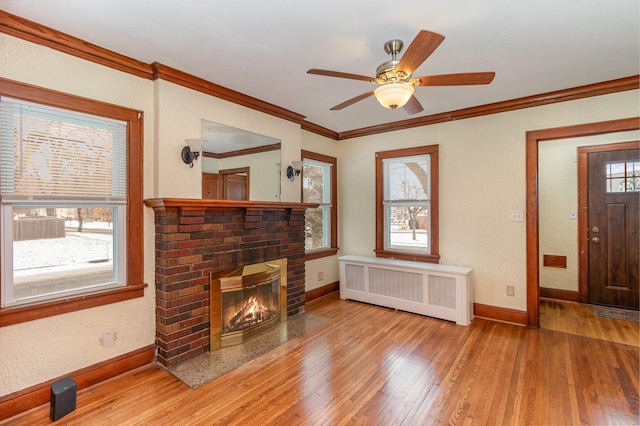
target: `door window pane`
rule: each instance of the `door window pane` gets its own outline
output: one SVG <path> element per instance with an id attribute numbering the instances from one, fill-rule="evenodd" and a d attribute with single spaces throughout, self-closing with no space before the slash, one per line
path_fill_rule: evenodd
<path id="1" fill-rule="evenodd" d="M 605 187 L 607 193 L 640 192 L 640 162 L 617 162 L 615 163 L 609 163 L 605 164 Z"/>

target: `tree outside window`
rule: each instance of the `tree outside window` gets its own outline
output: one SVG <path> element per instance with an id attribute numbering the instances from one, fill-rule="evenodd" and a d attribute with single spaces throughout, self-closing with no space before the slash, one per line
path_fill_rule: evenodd
<path id="1" fill-rule="evenodd" d="M 303 151 L 302 188 L 302 200 L 306 203 L 318 204 L 319 208 L 311 208 L 306 210 L 305 221 L 305 250 L 308 256 L 319 257 L 319 256 L 335 254 L 337 245 L 337 221 L 335 185 L 336 173 L 336 162 L 335 158 L 306 151 Z"/>
<path id="2" fill-rule="evenodd" d="M 437 262 L 439 256 L 437 252 L 437 161 L 438 153 L 437 146 L 423 147 L 381 152 L 376 154 L 376 190 L 377 206 L 376 210 L 377 222 L 376 254 L 381 257 L 392 257 L 401 259 Z"/>

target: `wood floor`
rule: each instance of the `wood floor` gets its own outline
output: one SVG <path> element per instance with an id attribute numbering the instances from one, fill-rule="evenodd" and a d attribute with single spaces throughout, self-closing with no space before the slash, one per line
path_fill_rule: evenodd
<path id="1" fill-rule="evenodd" d="M 566 333 L 635 346 L 640 346 L 640 324 L 635 322 L 599 317 L 594 314 L 592 305 L 559 300 L 540 298 L 540 327 L 545 329 L 559 331 Z"/>
<path id="2" fill-rule="evenodd" d="M 533 329 L 475 318 L 468 328 L 443 321 L 354 302 L 341 301 L 333 294 L 307 305 L 307 311 L 330 318 L 328 322 L 195 390 L 189 388 L 166 371 L 154 367 L 119 377 L 79 392 L 76 411 L 55 423 L 81 425 L 204 425 L 219 424 L 332 425 L 346 424 L 415 425 L 466 424 L 481 425 L 599 425 L 639 423 L 639 347 L 544 329 Z M 43 406 L 10 421 L 16 425 L 50 424 L 47 406 Z"/>

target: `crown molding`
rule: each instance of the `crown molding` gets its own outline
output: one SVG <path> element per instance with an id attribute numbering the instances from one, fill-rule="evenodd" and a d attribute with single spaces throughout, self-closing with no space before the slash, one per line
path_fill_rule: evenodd
<path id="1" fill-rule="evenodd" d="M 329 129 L 313 123 L 306 121 L 302 121 L 301 129 L 335 140 L 339 140 L 339 133 Z"/>
<path id="2" fill-rule="evenodd" d="M 504 101 L 416 118 L 347 131 L 339 133 L 338 140 L 342 140 L 388 132 L 401 130 L 470 118 L 551 104 L 602 95 L 637 89 L 640 87 L 640 76 L 636 75 L 623 78 L 550 92 Z"/>
<path id="3" fill-rule="evenodd" d="M 222 153 L 215 153 L 203 151 L 202 154 L 203 157 L 214 158 L 218 159 L 255 154 L 272 151 L 281 150 L 281 143 L 272 144 L 239 150 Z"/>
<path id="4" fill-rule="evenodd" d="M 0 11 L 0 32 L 41 45 L 90 61 L 146 79 L 161 79 L 261 112 L 298 124 L 305 130 L 337 141 L 447 122 L 556 103 L 636 89 L 640 88 L 640 75 L 633 76 L 556 91 L 447 112 L 373 126 L 338 133 L 329 129 L 305 120 L 305 116 L 233 90 L 224 87 L 157 62 L 150 64 L 144 63 L 23 18 L 16 16 L 4 11 Z"/>
<path id="5" fill-rule="evenodd" d="M 153 62 L 151 66 L 153 70 L 153 80 L 161 79 L 231 102 L 271 115 L 299 124 L 306 118 L 302 115 L 255 98 L 211 82 L 157 62 Z"/>
<path id="6" fill-rule="evenodd" d="M 0 32 L 66 53 L 76 57 L 96 63 L 146 79 L 152 79 L 151 65 L 136 60 L 66 34 L 45 26 L 0 10 Z"/>

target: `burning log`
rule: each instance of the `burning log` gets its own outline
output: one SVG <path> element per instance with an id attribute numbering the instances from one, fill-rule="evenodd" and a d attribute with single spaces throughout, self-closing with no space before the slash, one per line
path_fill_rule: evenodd
<path id="1" fill-rule="evenodd" d="M 255 297 L 251 297 L 246 300 L 242 308 L 230 319 L 230 325 L 232 329 L 240 328 L 263 321 L 265 318 L 265 313 L 268 313 L 268 309 L 263 305 L 259 305 Z"/>

